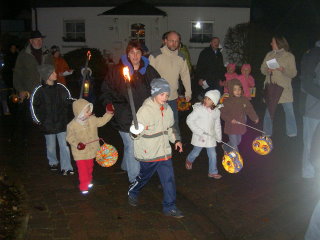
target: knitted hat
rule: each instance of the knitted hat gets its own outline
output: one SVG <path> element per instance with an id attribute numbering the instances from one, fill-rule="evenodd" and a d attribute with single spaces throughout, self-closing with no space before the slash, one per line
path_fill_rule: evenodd
<path id="1" fill-rule="evenodd" d="M 241 72 L 242 71 L 245 69 L 249 69 L 247 70 L 251 71 L 251 65 L 249 64 L 243 64 L 241 68 Z"/>
<path id="2" fill-rule="evenodd" d="M 227 69 L 230 68 L 234 70 L 236 69 L 236 64 L 232 63 L 230 63 L 227 65 Z"/>
<path id="3" fill-rule="evenodd" d="M 159 94 L 166 92 L 170 93 L 170 87 L 168 83 L 165 79 L 161 78 L 156 78 L 152 80 L 150 86 L 151 84 L 151 96 L 154 97 Z"/>
<path id="4" fill-rule="evenodd" d="M 214 105 L 217 105 L 219 103 L 220 97 L 221 96 L 219 91 L 217 90 L 211 90 L 207 92 L 206 91 L 205 96 L 209 98 L 213 101 Z"/>
<path id="5" fill-rule="evenodd" d="M 54 66 L 49 64 L 42 64 L 44 65 L 39 65 L 38 67 L 38 71 L 40 75 L 41 80 L 46 81 L 48 80 L 50 76 L 55 70 Z"/>

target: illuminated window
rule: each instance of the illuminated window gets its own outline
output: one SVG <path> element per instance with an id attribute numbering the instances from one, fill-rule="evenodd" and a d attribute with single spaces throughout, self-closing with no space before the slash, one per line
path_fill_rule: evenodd
<path id="1" fill-rule="evenodd" d="M 64 35 L 63 40 L 66 42 L 85 42 L 85 24 L 84 20 L 65 20 L 64 23 Z"/>
<path id="2" fill-rule="evenodd" d="M 203 43 L 210 42 L 212 37 L 213 37 L 213 26 L 214 22 L 212 21 L 192 21 L 191 24 L 191 35 L 190 42 L 194 42 Z"/>
<path id="3" fill-rule="evenodd" d="M 136 23 L 131 25 L 131 31 L 130 36 L 132 40 L 137 40 L 141 43 L 145 44 L 145 25 L 140 23 Z"/>

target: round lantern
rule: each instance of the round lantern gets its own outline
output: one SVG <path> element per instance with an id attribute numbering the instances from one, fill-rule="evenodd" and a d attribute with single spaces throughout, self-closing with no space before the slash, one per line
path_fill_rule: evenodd
<path id="1" fill-rule="evenodd" d="M 252 147 L 255 152 L 261 155 L 266 155 L 270 153 L 272 151 L 273 147 L 272 141 L 269 137 L 265 136 L 260 136 L 256 138 L 255 138 L 252 144 Z"/>
<path id="2" fill-rule="evenodd" d="M 186 111 L 190 109 L 191 103 L 186 101 L 185 97 L 180 97 L 177 99 L 177 103 L 178 111 Z"/>
<path id="3" fill-rule="evenodd" d="M 100 148 L 96 155 L 96 160 L 99 165 L 103 167 L 109 167 L 113 166 L 116 162 L 118 158 L 118 152 L 115 147 L 109 144 L 104 143 Z"/>
<path id="4" fill-rule="evenodd" d="M 230 173 L 237 173 L 242 169 L 243 165 L 243 160 L 241 156 L 238 152 L 234 151 L 231 151 L 223 156 L 222 164 L 225 170 Z"/>
<path id="5" fill-rule="evenodd" d="M 229 94 L 228 93 L 224 93 L 221 97 L 220 100 L 220 104 L 224 104 L 222 103 L 226 100 L 225 99 L 229 97 Z"/>

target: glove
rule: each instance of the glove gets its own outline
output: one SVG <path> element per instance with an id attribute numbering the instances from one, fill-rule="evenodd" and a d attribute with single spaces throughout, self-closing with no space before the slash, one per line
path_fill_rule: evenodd
<path id="1" fill-rule="evenodd" d="M 113 104 L 107 104 L 106 107 L 106 112 L 112 113 L 113 115 L 114 111 L 114 107 Z"/>
<path id="2" fill-rule="evenodd" d="M 84 143 L 80 142 L 81 143 L 78 143 L 77 148 L 78 150 L 82 150 L 85 149 L 86 145 Z"/>

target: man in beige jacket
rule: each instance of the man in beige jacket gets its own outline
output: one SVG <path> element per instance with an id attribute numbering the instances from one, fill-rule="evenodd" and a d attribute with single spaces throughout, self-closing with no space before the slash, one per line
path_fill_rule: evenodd
<path id="1" fill-rule="evenodd" d="M 174 114 L 174 127 L 180 137 L 177 103 L 179 82 L 179 76 L 180 76 L 185 89 L 185 96 L 187 101 L 190 101 L 192 92 L 191 91 L 191 83 L 189 69 L 186 60 L 183 55 L 180 55 L 178 50 L 180 43 L 181 38 L 179 32 L 171 31 L 166 34 L 164 42 L 166 44 L 157 52 L 151 53 L 149 57 L 150 64 L 157 70 L 161 77 L 167 80 L 170 86 L 171 92 L 168 103 L 172 109 Z"/>

